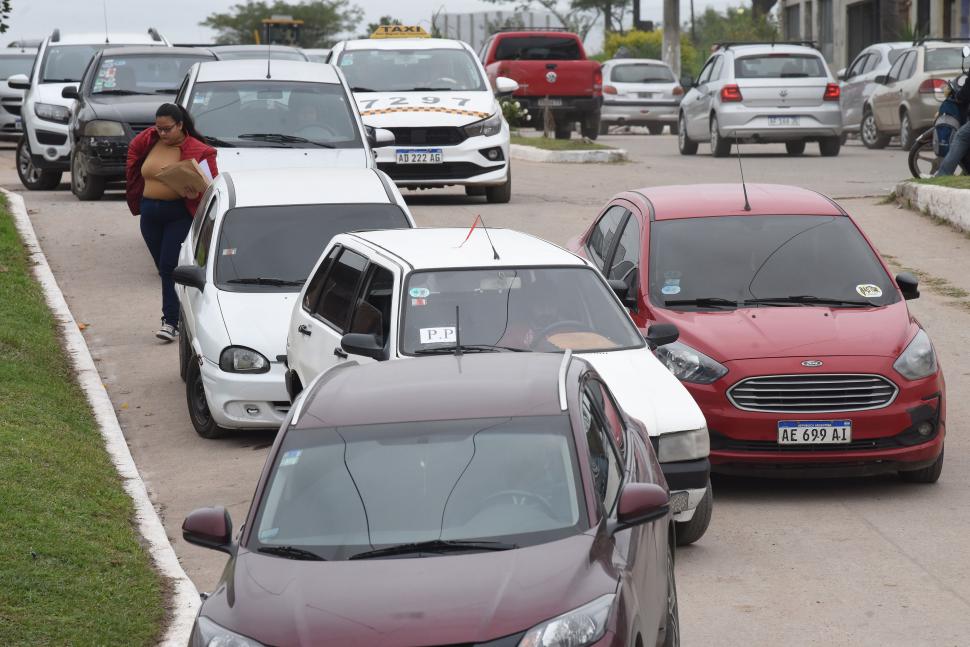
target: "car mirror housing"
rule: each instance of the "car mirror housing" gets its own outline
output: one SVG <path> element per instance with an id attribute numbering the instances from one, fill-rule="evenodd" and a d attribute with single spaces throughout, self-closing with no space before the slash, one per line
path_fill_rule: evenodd
<path id="1" fill-rule="evenodd" d="M 61 94 L 62 98 L 75 100 L 79 99 L 79 94 L 78 87 L 71 85 L 63 87 Z"/>
<path id="2" fill-rule="evenodd" d="M 232 529 L 232 522 L 228 511 L 222 506 L 197 509 L 188 515 L 183 522 L 182 527 L 183 538 L 186 542 L 203 547 L 231 554 L 233 550 L 233 545 L 231 537 Z"/>
<path id="3" fill-rule="evenodd" d="M 370 146 L 375 147 L 392 145 L 396 142 L 396 138 L 393 132 L 384 128 L 375 128 L 371 126 L 365 126 L 365 136 Z"/>
<path id="4" fill-rule="evenodd" d="M 519 83 L 511 78 L 500 76 L 495 78 L 495 94 L 498 96 L 505 96 L 510 95 L 519 89 Z"/>
<path id="5" fill-rule="evenodd" d="M 659 519 L 667 515 L 669 511 L 669 493 L 662 487 L 653 483 L 628 483 L 621 491 L 617 507 L 616 519 L 609 524 L 610 534 Z"/>
<path id="6" fill-rule="evenodd" d="M 192 265 L 177 266 L 172 274 L 174 282 L 187 287 L 193 287 L 203 291 L 206 281 L 205 272 L 204 268 Z"/>
<path id="7" fill-rule="evenodd" d="M 884 85 L 887 84 L 887 79 L 888 79 L 887 75 L 879 75 L 874 78 L 873 82 L 880 85 Z"/>
<path id="8" fill-rule="evenodd" d="M 681 86 L 688 89 L 692 88 L 696 86 L 695 80 L 690 75 L 685 75 L 680 77 L 679 82 Z"/>
<path id="9" fill-rule="evenodd" d="M 385 351 L 383 345 L 380 344 L 376 336 L 372 334 L 348 333 L 341 338 L 341 348 L 347 353 L 371 358 L 379 361 L 385 359 Z"/>
<path id="10" fill-rule="evenodd" d="M 918 299 L 920 295 L 918 288 L 919 283 L 918 278 L 911 273 L 907 272 L 902 272 L 896 275 L 895 280 L 903 295 L 906 300 Z"/>
<path id="11" fill-rule="evenodd" d="M 7 83 L 10 88 L 17 90 L 26 90 L 30 88 L 31 84 L 29 78 L 24 74 L 16 74 L 11 76 L 7 79 Z"/>
<path id="12" fill-rule="evenodd" d="M 846 68 L 841 68 L 837 73 L 837 78 L 840 80 L 846 80 Z"/>
<path id="13" fill-rule="evenodd" d="M 637 308 L 637 303 L 636 294 L 631 294 L 631 288 L 625 281 L 618 279 L 608 279 L 608 284 L 611 289 L 621 301 L 625 307 L 633 309 Z"/>
<path id="14" fill-rule="evenodd" d="M 653 324 L 647 329 L 647 333 L 644 337 L 652 349 L 675 342 L 679 337 L 679 330 L 675 324 Z"/>

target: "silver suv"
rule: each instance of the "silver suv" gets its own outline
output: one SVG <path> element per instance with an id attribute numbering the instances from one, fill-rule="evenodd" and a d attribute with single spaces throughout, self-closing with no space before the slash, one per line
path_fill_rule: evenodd
<path id="1" fill-rule="evenodd" d="M 801 155 L 808 141 L 818 141 L 821 156 L 837 156 L 841 148 L 842 116 L 840 108 L 840 88 L 819 51 L 808 44 L 775 43 L 720 43 L 682 100 L 679 115 L 679 148 L 682 155 L 696 154 L 698 142 L 709 141 L 715 158 L 728 155 L 735 140 L 757 143 L 785 143 L 789 155 Z"/>

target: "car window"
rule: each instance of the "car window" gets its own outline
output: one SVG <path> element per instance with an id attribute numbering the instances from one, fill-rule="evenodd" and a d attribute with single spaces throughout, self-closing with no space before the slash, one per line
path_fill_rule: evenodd
<path id="1" fill-rule="evenodd" d="M 191 239 L 193 243 L 197 242 L 199 231 L 206 218 L 214 206 L 216 200 L 215 189 L 215 185 L 210 184 L 209 188 L 205 192 L 200 200 L 199 206 L 194 216 L 191 231 Z"/>
<path id="2" fill-rule="evenodd" d="M 880 64 L 883 58 L 883 54 L 877 51 L 875 51 L 867 57 L 865 68 L 860 71 L 861 74 L 867 74 L 873 72 Z"/>
<path id="3" fill-rule="evenodd" d="M 98 45 L 56 45 L 48 47 L 44 54 L 43 62 L 41 63 L 40 78 L 40 83 L 59 82 L 78 82 L 82 77 L 84 71 L 93 56 L 102 47 Z"/>
<path id="4" fill-rule="evenodd" d="M 871 54 L 861 54 L 852 64 L 846 74 L 846 78 L 849 79 L 864 73 L 864 69 L 871 57 Z"/>
<path id="5" fill-rule="evenodd" d="M 626 457 L 625 438 L 626 434 L 623 419 L 609 391 L 603 383 L 597 380 L 591 380 L 589 392 L 597 405 L 605 414 L 604 421 L 621 455 Z"/>
<path id="6" fill-rule="evenodd" d="M 633 285 L 632 279 L 636 276 L 635 270 L 639 264 L 640 252 L 640 226 L 637 218 L 632 216 L 628 219 L 618 243 L 607 276 L 611 279 L 618 279 L 626 281 L 629 285 Z"/>
<path id="7" fill-rule="evenodd" d="M 715 60 L 714 65 L 710 77 L 710 81 L 715 81 L 720 80 L 724 61 L 724 56 L 717 56 Z"/>
<path id="8" fill-rule="evenodd" d="M 383 346 L 389 337 L 391 318 L 391 312 L 394 283 L 394 276 L 391 271 L 378 265 L 372 265 L 362 297 L 355 310 L 350 327 L 349 332 L 374 335 L 379 345 Z"/>
<path id="9" fill-rule="evenodd" d="M 155 94 L 176 94 L 179 85 L 193 63 L 213 59 L 209 56 L 191 55 L 174 56 L 120 55 L 113 56 L 106 53 L 99 61 L 95 73 L 90 76 L 89 89 L 92 95 L 117 93 L 150 95 Z"/>
<path id="10" fill-rule="evenodd" d="M 888 61 L 891 64 L 895 63 L 907 50 L 899 48 L 901 49 L 894 49 L 889 51 L 887 55 Z"/>
<path id="11" fill-rule="evenodd" d="M 672 71 L 666 65 L 649 63 L 632 63 L 612 66 L 610 73 L 610 80 L 619 83 L 663 83 L 675 81 Z"/>
<path id="12" fill-rule="evenodd" d="M 895 81 L 899 78 L 900 71 L 908 56 L 912 52 L 906 52 L 906 56 L 901 56 L 895 61 L 887 74 L 887 83 Z"/>
<path id="13" fill-rule="evenodd" d="M 215 221 L 215 215 L 217 211 L 217 199 L 214 199 L 210 205 L 205 217 L 199 233 L 195 251 L 195 258 L 198 265 L 203 267 L 207 265 Z"/>
<path id="14" fill-rule="evenodd" d="M 367 263 L 366 258 L 352 250 L 344 249 L 332 266 L 331 270 L 324 280 L 320 299 L 314 314 L 332 325 L 340 332 L 344 332 L 357 294 L 357 289 Z"/>
<path id="15" fill-rule="evenodd" d="M 507 37 L 499 39 L 495 54 L 495 60 L 577 60 L 581 58 L 581 53 L 578 40 L 574 38 L 550 35 L 546 36 L 537 36 Z"/>
<path id="16" fill-rule="evenodd" d="M 27 55 L 19 55 L 0 55 L 0 79 L 6 79 L 13 75 L 20 74 L 28 75 L 35 57 L 33 54 Z"/>
<path id="17" fill-rule="evenodd" d="M 911 52 L 907 55 L 900 72 L 899 80 L 906 80 L 912 77 L 915 70 L 917 56 L 916 52 Z"/>
<path id="18" fill-rule="evenodd" d="M 697 84 L 701 85 L 707 82 L 710 78 L 714 63 L 714 58 L 708 60 L 698 77 Z"/>
<path id="19" fill-rule="evenodd" d="M 485 80 L 473 55 L 464 49 L 441 48 L 437 49 L 358 49 L 343 52 L 339 58 L 337 65 L 345 75 L 348 83 L 355 93 L 366 92 L 453 91 L 482 91 L 487 89 Z"/>
<path id="20" fill-rule="evenodd" d="M 273 47 L 272 50 L 259 48 L 235 50 L 226 50 L 219 48 L 215 48 L 214 50 L 220 60 L 266 60 L 269 55 L 274 60 L 299 61 L 307 61 L 307 57 L 299 51 Z"/>
<path id="21" fill-rule="evenodd" d="M 589 457 L 594 489 L 607 514 L 611 512 L 619 491 L 623 475 L 623 468 L 605 421 L 605 413 L 597 405 L 595 393 L 591 385 L 587 384 L 582 391 L 580 410 Z"/>
<path id="22" fill-rule="evenodd" d="M 762 54 L 740 57 L 735 60 L 735 77 L 740 79 L 771 78 L 815 78 L 827 76 L 824 64 L 819 56 L 800 54 Z"/>
<path id="23" fill-rule="evenodd" d="M 629 211 L 622 206 L 614 205 L 604 214 L 591 233 L 586 245 L 590 260 L 599 268 L 604 270 L 606 259 L 615 236 L 623 219 Z"/>
<path id="24" fill-rule="evenodd" d="M 303 309 L 308 312 L 314 310 L 319 300 L 323 287 L 325 278 L 334 260 L 339 254 L 342 249 L 341 245 L 335 245 L 321 264 L 309 283 L 305 292 L 302 304 Z"/>
<path id="25" fill-rule="evenodd" d="M 944 70 L 952 70 L 957 71 L 961 70 L 964 60 L 961 47 L 941 47 L 937 48 L 926 48 L 924 58 L 924 70 L 928 72 L 932 72 Z"/>

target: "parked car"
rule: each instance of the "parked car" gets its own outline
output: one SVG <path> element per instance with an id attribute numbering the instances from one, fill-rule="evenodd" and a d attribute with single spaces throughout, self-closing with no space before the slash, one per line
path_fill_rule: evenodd
<path id="1" fill-rule="evenodd" d="M 23 134 L 22 119 L 22 107 L 24 91 L 12 88 L 4 81 L 15 75 L 28 75 L 35 59 L 37 48 L 0 49 L 0 141 L 19 141 Z"/>
<path id="2" fill-rule="evenodd" d="M 660 328 L 638 331 L 615 294 L 591 264 L 550 243 L 523 233 L 503 229 L 475 230 L 436 228 L 405 231 L 370 231 L 336 236 L 310 274 L 290 318 L 286 351 L 288 393 L 293 400 L 316 376 L 354 356 L 358 362 L 410 359 L 452 352 L 457 341 L 469 352 L 573 352 L 589 360 L 608 383 L 624 409 L 646 425 L 673 493 L 672 505 L 679 544 L 700 540 L 710 523 L 714 502 L 709 480 L 708 437 L 704 417 L 683 386 L 656 359 L 649 348 L 674 341 L 677 330 Z"/>
<path id="3" fill-rule="evenodd" d="M 601 64 L 588 59 L 581 39 L 578 35 L 564 31 L 531 30 L 499 32 L 493 35 L 484 43 L 479 55 L 494 88 L 499 77 L 511 78 L 520 85 L 513 96 L 532 116 L 536 129 L 543 130 L 543 109 L 549 108 L 555 120 L 555 137 L 568 140 L 576 122 L 580 122 L 582 135 L 595 140 L 600 132 L 600 123 L 603 98 L 603 80 Z"/>
<path id="4" fill-rule="evenodd" d="M 297 403 L 275 439 L 241 532 L 234 541 L 231 518 L 223 507 L 197 509 L 183 521 L 185 541 L 230 555 L 217 588 L 202 601 L 190 645 L 278 646 L 353 645 L 408 647 L 416 645 L 595 645 L 600 646 L 679 645 L 680 630 L 674 567 L 675 551 L 667 488 L 648 437 L 640 424 L 625 414 L 593 366 L 570 355 L 507 353 L 340 367 L 322 376 Z"/>
<path id="5" fill-rule="evenodd" d="M 700 142 L 709 142 L 714 157 L 727 157 L 736 139 L 748 143 L 785 143 L 789 155 L 801 155 L 809 141 L 818 142 L 821 156 L 837 156 L 841 147 L 842 117 L 839 101 L 840 88 L 819 51 L 810 45 L 776 44 L 721 44 L 707 61 L 696 80 L 684 80 L 691 87 L 682 100 L 679 119 L 679 148 L 682 155 L 694 155 Z"/>
<path id="6" fill-rule="evenodd" d="M 189 67 L 196 62 L 215 59 L 211 53 L 199 48 L 111 47 L 96 53 L 78 86 L 66 86 L 62 92 L 63 97 L 77 100 L 69 121 L 69 139 L 71 147 L 71 190 L 79 200 L 99 200 L 109 183 L 124 182 L 128 144 L 140 131 L 154 126 L 155 113 L 160 103 L 173 101 Z"/>
<path id="7" fill-rule="evenodd" d="M 911 42 L 891 42 L 874 44 L 862 50 L 848 67 L 839 71 L 838 76 L 841 81 L 841 103 L 844 133 L 859 133 L 861 139 L 867 147 L 874 148 L 878 137 L 873 115 L 871 109 L 867 109 L 868 100 L 877 86 L 875 79 L 879 76 L 886 74 L 905 49 L 911 46 Z"/>
<path id="8" fill-rule="evenodd" d="M 941 41 L 927 40 L 902 52 L 887 74 L 876 77 L 875 82 L 878 86 L 870 96 L 867 107 L 871 112 L 877 134 L 871 141 L 870 148 L 884 148 L 892 136 L 898 135 L 902 150 L 909 150 L 915 137 L 933 124 L 948 81 L 961 74 L 964 60 L 961 45 Z"/>
<path id="9" fill-rule="evenodd" d="M 62 34 L 57 28 L 41 45 L 30 75 L 17 74 L 7 79 L 9 88 L 25 91 L 22 112 L 24 134 L 17 146 L 17 172 L 22 183 L 28 190 L 49 190 L 58 186 L 63 172 L 69 170 L 71 148 L 68 139 L 68 124 L 75 99 L 62 96 L 64 88 L 78 84 L 94 53 L 107 46 L 138 45 L 168 47 L 169 43 L 154 29 L 149 29 L 146 34 L 95 33 L 91 34 Z"/>
<path id="10" fill-rule="evenodd" d="M 630 306 L 637 325 L 675 324 L 681 332 L 678 342 L 657 348 L 657 356 L 682 381 L 704 411 L 710 432 L 712 469 L 723 472 L 760 473 L 775 476 L 820 476 L 898 473 L 906 481 L 935 482 L 943 466 L 946 388 L 930 337 L 904 303 L 919 296 L 917 279 L 906 272 L 893 277 L 852 217 L 828 197 L 798 187 L 748 184 L 749 211 L 740 185 L 693 185 L 645 188 L 616 195 L 586 233 L 575 242 L 607 276 L 625 281 L 631 292 Z"/>
<path id="11" fill-rule="evenodd" d="M 603 89 L 604 99 L 601 119 L 600 134 L 606 134 L 610 126 L 619 125 L 646 126 L 652 135 L 662 134 L 665 126 L 669 126 L 672 134 L 677 134 L 679 107 L 684 91 L 669 65 L 660 60 L 623 58 L 606 61 L 603 66 Z"/>
<path id="12" fill-rule="evenodd" d="M 326 48 L 303 48 L 302 51 L 308 60 L 312 62 L 327 63 L 330 55 L 331 50 Z"/>
<path id="13" fill-rule="evenodd" d="M 220 437 L 232 429 L 271 428 L 280 424 L 289 408 L 281 356 L 285 348 L 287 326 L 296 296 L 323 249 L 335 234 L 363 228 L 414 227 L 414 222 L 400 194 L 383 173 L 374 169 L 334 169 L 284 169 L 221 172 L 204 196 L 173 273 L 181 306 L 179 348 L 181 377 L 186 381 L 186 397 L 190 420 L 197 433 L 206 438 Z"/>
<path id="14" fill-rule="evenodd" d="M 261 60 L 266 61 L 266 59 L 292 61 L 309 61 L 308 56 L 298 48 L 280 45 L 227 45 L 208 48 L 221 60 Z"/>

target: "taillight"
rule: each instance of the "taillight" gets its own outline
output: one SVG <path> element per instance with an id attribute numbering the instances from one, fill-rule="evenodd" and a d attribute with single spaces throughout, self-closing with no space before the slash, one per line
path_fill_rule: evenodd
<path id="1" fill-rule="evenodd" d="M 735 84 L 729 84 L 722 87 L 720 94 L 721 101 L 726 102 L 738 102 L 742 101 L 742 95 L 739 86 Z"/>
<path id="2" fill-rule="evenodd" d="M 920 85 L 917 92 L 924 94 L 938 92 L 942 92 L 946 86 L 946 82 L 941 79 L 925 79 Z"/>
<path id="3" fill-rule="evenodd" d="M 602 67 L 596 69 L 594 73 L 593 86 L 594 95 L 601 95 L 604 90 L 603 86 L 603 82 Z"/>
<path id="4" fill-rule="evenodd" d="M 838 101 L 840 98 L 840 86 L 835 83 L 828 83 L 823 96 L 823 100 L 828 101 Z"/>
<path id="5" fill-rule="evenodd" d="M 675 96 L 679 96 L 684 94 L 684 90 L 683 87 L 678 85 L 673 89 L 672 94 Z"/>
<path id="6" fill-rule="evenodd" d="M 609 94 L 613 95 L 617 94 L 617 90 L 614 86 L 610 85 L 604 85 L 603 90 L 604 94 Z"/>

